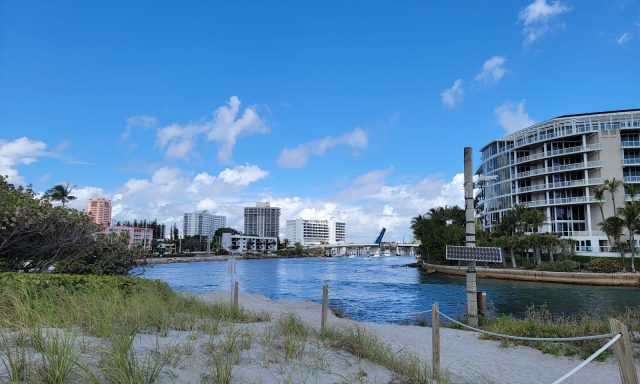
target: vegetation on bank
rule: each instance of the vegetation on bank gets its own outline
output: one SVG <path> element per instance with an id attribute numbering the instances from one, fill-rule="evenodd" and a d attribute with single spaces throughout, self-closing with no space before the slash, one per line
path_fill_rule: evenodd
<path id="1" fill-rule="evenodd" d="M 0 177 L 0 271 L 12 271 L 35 272 L 53 271 L 59 273 L 123 275 L 136 265 L 142 254 L 140 248 L 129 247 L 127 236 L 109 235 L 101 232 L 90 216 L 82 212 L 62 206 L 53 206 L 50 201 L 59 199 L 63 204 L 74 199 L 70 194 L 70 187 L 58 186 L 42 196 L 37 196 L 31 188 L 16 187 L 8 182 L 6 177 Z"/>
<path id="2" fill-rule="evenodd" d="M 536 307 L 532 306 L 528 308 L 524 317 L 519 319 L 511 316 L 485 317 L 481 318 L 480 327 L 485 330 L 514 336 L 533 337 L 551 337 L 555 338 L 572 337 L 599 334 L 606 334 L 611 332 L 608 319 L 599 318 L 585 314 L 571 316 L 563 315 L 553 315 L 545 305 Z M 505 345 L 513 344 L 524 345 L 538 349 L 545 353 L 557 355 L 577 355 L 582 358 L 586 358 L 600 348 L 606 341 L 605 339 L 597 340 L 587 340 L 567 342 L 526 341 L 505 339 L 482 334 L 481 338 L 499 340 Z M 628 309 L 624 312 L 613 316 L 627 326 L 632 340 L 636 346 L 635 355 L 640 356 L 640 308 Z M 599 357 L 600 361 L 613 351 L 609 350 Z"/>

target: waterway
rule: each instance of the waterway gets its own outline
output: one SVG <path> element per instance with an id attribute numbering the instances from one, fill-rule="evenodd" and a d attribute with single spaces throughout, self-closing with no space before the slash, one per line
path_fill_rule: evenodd
<path id="1" fill-rule="evenodd" d="M 329 284 L 330 305 L 341 309 L 348 317 L 356 320 L 386 323 L 413 323 L 417 317 L 405 315 L 429 309 L 434 302 L 439 302 L 441 311 L 453 316 L 464 313 L 465 293 L 465 277 L 439 274 L 430 274 L 403 265 L 415 261 L 410 257 L 391 256 L 366 259 L 362 257 L 350 258 L 344 257 L 322 258 L 244 260 L 236 260 L 235 280 L 239 282 L 240 290 L 250 293 L 263 295 L 273 300 L 288 299 L 320 302 L 323 284 Z M 528 282 L 488 279 L 478 279 L 478 288 L 487 292 L 490 311 L 494 314 L 509 314 L 519 317 L 523 316 L 529 306 L 545 304 L 551 312 L 565 314 L 588 313 L 602 316 L 623 311 L 627 307 L 640 307 L 640 289 L 629 287 L 610 287 Z M 154 266 L 143 272 L 143 277 L 164 280 L 175 290 L 199 293 L 217 290 L 230 290 L 232 278 L 227 261 L 163 264 Z"/>

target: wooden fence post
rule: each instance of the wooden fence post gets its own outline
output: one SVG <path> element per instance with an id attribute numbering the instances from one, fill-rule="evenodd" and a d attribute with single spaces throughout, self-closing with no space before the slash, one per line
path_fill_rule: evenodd
<path id="1" fill-rule="evenodd" d="M 239 287 L 239 283 L 236 281 L 234 284 L 233 301 L 233 305 L 236 310 L 239 308 L 238 297 Z"/>
<path id="2" fill-rule="evenodd" d="M 324 283 L 323 287 L 322 296 L 322 303 L 321 324 L 321 332 L 324 332 L 326 327 L 327 322 L 327 318 L 328 296 L 328 285 Z"/>
<path id="3" fill-rule="evenodd" d="M 439 308 L 439 304 L 435 302 L 432 306 L 432 374 L 434 379 L 437 379 L 440 373 L 440 331 Z"/>
<path id="4" fill-rule="evenodd" d="M 611 332 L 614 334 L 621 334 L 620 338 L 614 345 L 614 349 L 617 359 L 621 377 L 622 384 L 639 384 L 636 369 L 633 360 L 633 355 L 630 342 L 630 339 L 627 327 L 617 319 L 611 318 L 610 321 Z"/>

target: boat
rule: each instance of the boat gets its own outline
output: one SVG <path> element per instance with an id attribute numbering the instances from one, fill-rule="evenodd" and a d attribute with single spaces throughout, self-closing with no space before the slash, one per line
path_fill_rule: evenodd
<path id="1" fill-rule="evenodd" d="M 390 250 L 385 250 L 383 254 L 385 256 L 391 256 Z"/>
<path id="2" fill-rule="evenodd" d="M 381 253 L 379 249 L 377 249 L 374 253 L 372 257 L 380 257 Z"/>

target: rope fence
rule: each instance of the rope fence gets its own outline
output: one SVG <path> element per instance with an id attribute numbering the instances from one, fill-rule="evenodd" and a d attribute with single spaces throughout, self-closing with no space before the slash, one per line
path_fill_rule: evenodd
<path id="1" fill-rule="evenodd" d="M 496 337 L 514 340 L 539 342 L 543 341 L 550 342 L 570 342 L 611 338 L 605 344 L 575 367 L 551 384 L 560 384 L 586 366 L 605 351 L 613 346 L 618 363 L 622 384 L 640 384 L 633 361 L 633 357 L 628 330 L 622 323 L 615 319 L 610 319 L 611 333 L 571 337 L 528 337 L 511 335 L 488 331 L 465 324 L 441 312 L 438 303 L 434 303 L 431 309 L 408 313 L 394 313 L 391 317 L 407 317 L 432 313 L 432 371 L 435 377 L 440 373 L 440 317 L 469 330 Z M 327 311 L 329 304 L 328 284 L 324 284 L 322 295 L 321 331 L 325 331 L 327 324 Z M 332 299 L 337 300 L 348 306 L 356 308 L 367 313 L 372 313 L 371 309 L 345 300 L 338 296 L 333 295 Z M 267 304 L 268 302 L 260 299 L 251 294 L 244 292 L 245 295 L 257 302 Z M 238 283 L 234 282 L 234 303 L 237 307 Z"/>

